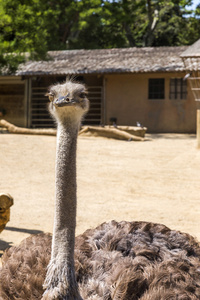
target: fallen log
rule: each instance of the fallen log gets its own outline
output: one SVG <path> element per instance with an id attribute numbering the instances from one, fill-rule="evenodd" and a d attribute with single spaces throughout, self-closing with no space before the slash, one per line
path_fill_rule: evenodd
<path id="1" fill-rule="evenodd" d="M 85 126 L 79 133 L 80 135 L 84 134 L 85 135 L 99 136 L 108 138 L 112 138 L 121 140 L 134 141 L 144 141 L 144 138 L 130 134 L 130 133 L 123 131 L 117 128 L 109 128 L 90 126 Z"/>
<path id="2" fill-rule="evenodd" d="M 145 136 L 147 129 L 146 127 L 130 126 L 120 126 L 122 125 L 118 126 L 117 125 L 117 129 L 127 132 L 130 134 L 131 134 L 135 136 L 145 137 Z"/>
<path id="3" fill-rule="evenodd" d="M 56 129 L 36 129 L 24 128 L 16 126 L 3 119 L 0 120 L 0 125 L 1 127 L 5 127 L 10 133 L 21 134 L 25 134 L 42 135 L 56 135 Z"/>
<path id="4" fill-rule="evenodd" d="M 135 132 L 134 130 L 129 133 L 127 128 L 126 128 L 118 127 L 113 127 L 107 126 L 103 127 L 91 126 L 85 126 L 79 131 L 79 135 L 83 134 L 89 136 L 98 136 L 122 140 L 135 141 L 143 141 L 144 139 L 142 135 L 142 137 L 136 134 L 131 134 Z M 6 128 L 10 133 L 19 134 L 23 134 L 44 135 L 51 135 L 55 136 L 58 130 L 54 129 L 36 129 L 24 128 L 16 126 L 1 118 L 0 122 L 0 126 Z M 146 133 L 142 133 L 143 136 Z"/>

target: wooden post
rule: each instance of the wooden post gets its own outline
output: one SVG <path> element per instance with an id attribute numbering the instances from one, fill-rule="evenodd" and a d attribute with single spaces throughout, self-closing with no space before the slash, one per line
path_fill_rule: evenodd
<path id="1" fill-rule="evenodd" d="M 197 122 L 196 129 L 197 143 L 197 148 L 200 149 L 200 109 L 197 109 Z"/>

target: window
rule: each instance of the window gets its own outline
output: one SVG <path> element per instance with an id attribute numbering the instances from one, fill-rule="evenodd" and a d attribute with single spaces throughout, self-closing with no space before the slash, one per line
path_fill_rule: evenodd
<path id="1" fill-rule="evenodd" d="M 164 99 L 165 97 L 165 82 L 164 78 L 157 78 L 155 79 L 149 79 L 149 99 Z"/>
<path id="2" fill-rule="evenodd" d="M 187 97 L 187 83 L 186 79 L 184 82 L 183 78 L 171 78 L 170 81 L 170 99 L 186 99 Z"/>

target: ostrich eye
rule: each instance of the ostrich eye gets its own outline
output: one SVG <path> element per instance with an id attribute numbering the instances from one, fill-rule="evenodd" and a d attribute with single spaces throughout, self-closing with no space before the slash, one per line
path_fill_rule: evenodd
<path id="1" fill-rule="evenodd" d="M 51 103 L 54 99 L 54 94 L 50 93 L 48 93 L 49 100 Z"/>
<path id="2" fill-rule="evenodd" d="M 81 98 L 85 98 L 86 97 L 86 93 L 85 92 L 81 92 L 83 93 L 80 93 L 79 97 Z"/>

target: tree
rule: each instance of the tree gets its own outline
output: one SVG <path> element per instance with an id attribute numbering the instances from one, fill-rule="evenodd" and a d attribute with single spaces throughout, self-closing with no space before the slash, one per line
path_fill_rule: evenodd
<path id="1" fill-rule="evenodd" d="M 200 3 L 196 8 L 195 10 L 188 19 L 187 37 L 187 44 L 191 45 L 193 43 L 200 38 Z"/>
<path id="2" fill-rule="evenodd" d="M 66 49 L 66 42 L 71 33 L 71 29 L 77 21 L 79 7 L 81 7 L 82 3 L 81 1 L 60 0 L 49 0 L 45 1 L 41 0 L 0 0 L 0 72 L 13 73 L 16 69 L 19 63 L 24 62 L 27 58 L 33 60 L 47 59 L 47 50 L 59 50 Z"/>
<path id="3" fill-rule="evenodd" d="M 184 0 L 179 0 L 167 1 L 161 0 L 163 1 L 158 1 L 155 5 L 158 11 L 158 19 L 157 26 L 154 32 L 154 38 L 151 45 L 156 46 L 162 45 L 171 46 L 178 46 L 182 45 L 187 44 L 187 40 L 188 36 L 187 34 L 189 22 L 188 16 L 191 12 L 187 10 L 187 5 L 190 5 L 192 1 Z"/>
<path id="4" fill-rule="evenodd" d="M 162 46 L 175 46 L 192 43 L 200 36 L 199 15 L 200 8 L 197 9 L 194 15 L 192 11 L 187 11 L 187 5 L 191 4 L 193 0 L 79 0 L 0 0 L 0 72 L 12 73 L 17 69 L 18 64 L 28 59 L 36 60 L 48 58 L 47 54 L 47 50 L 84 49 L 123 47 Z"/>
<path id="5" fill-rule="evenodd" d="M 190 32 L 199 31 L 195 27 L 196 17 L 191 18 L 193 11 L 188 11 L 187 6 L 191 4 L 193 0 L 117 0 L 113 1 L 99 0 L 91 1 L 85 0 L 82 11 L 80 11 L 77 25 L 73 35 L 69 36 L 68 43 L 69 48 L 102 48 L 144 46 L 176 46 L 188 44 L 192 37 Z"/>
<path id="6" fill-rule="evenodd" d="M 44 21 L 40 10 L 39 1 L 26 1 L 14 0 L 16 1 L 8 0 L 5 1 L 1 0 L 0 4 L 0 64 L 1 70 L 11 73 L 16 69 L 18 64 L 24 61 L 27 53 L 29 53 L 29 59 L 37 59 L 46 57 L 47 45 L 46 39 L 47 35 L 47 31 L 44 25 Z"/>

